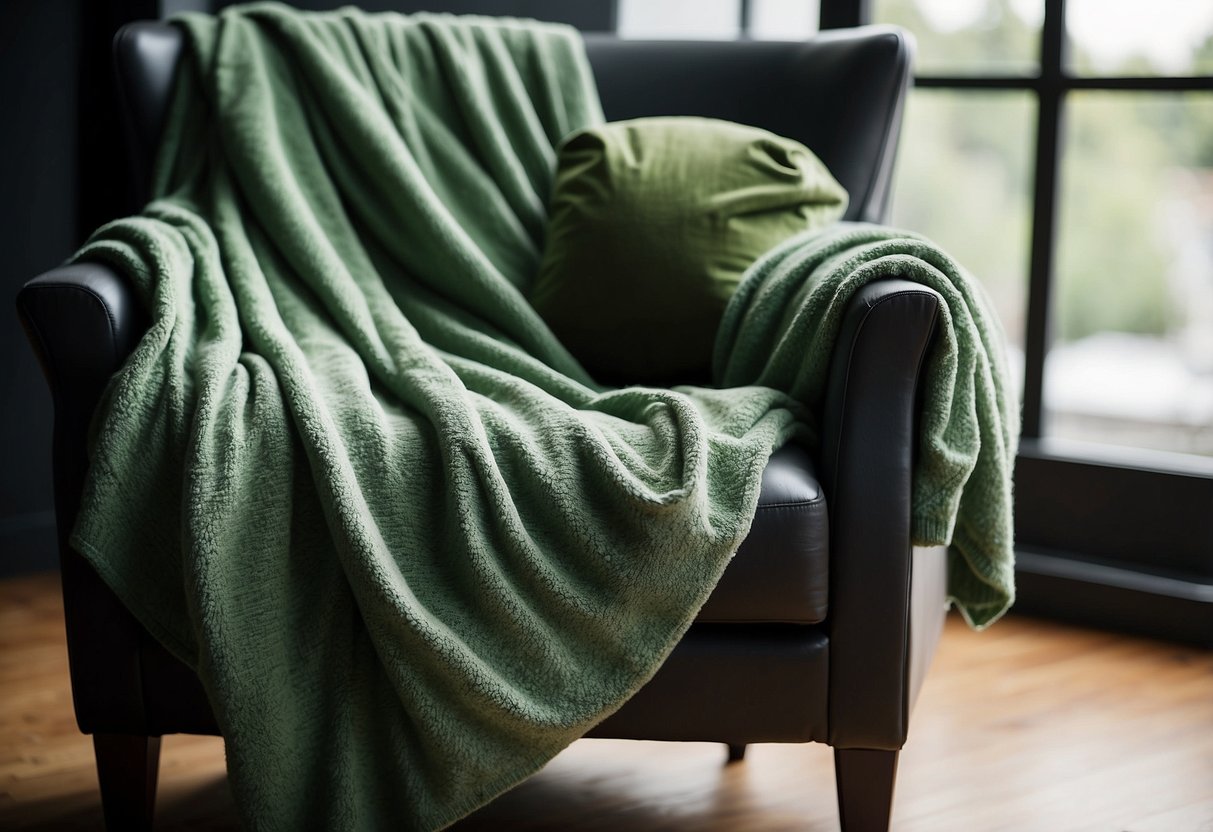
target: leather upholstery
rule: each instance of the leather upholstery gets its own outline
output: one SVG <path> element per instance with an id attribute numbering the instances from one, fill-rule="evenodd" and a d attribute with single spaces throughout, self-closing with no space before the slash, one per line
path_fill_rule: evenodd
<path id="1" fill-rule="evenodd" d="M 828 639 L 820 628 L 789 625 L 696 625 L 688 632 L 654 677 L 614 714 L 588 733 L 588 737 L 725 742 L 731 743 L 824 741 L 828 731 L 826 692 L 821 683 L 828 671 Z"/>
<path id="2" fill-rule="evenodd" d="M 813 624 L 826 619 L 829 569 L 827 505 L 822 491 L 816 479 L 812 459 L 804 449 L 793 445 L 775 451 L 763 473 L 758 507 L 749 533 L 697 617 L 698 622 L 731 623 L 779 622 Z"/>
<path id="3" fill-rule="evenodd" d="M 150 187 L 150 170 L 167 113 L 167 102 L 171 94 L 179 55 L 183 47 L 183 33 L 178 28 L 158 23 L 139 22 L 125 26 L 118 31 L 114 40 L 114 59 L 119 99 L 124 110 L 127 145 L 137 193 L 146 194 Z"/>
<path id="4" fill-rule="evenodd" d="M 142 687 L 136 646 L 143 630 L 83 558 L 71 549 L 67 540 L 76 518 L 87 466 L 86 442 L 90 417 L 110 376 L 119 368 L 147 326 L 147 318 L 128 283 L 104 265 L 84 264 L 61 267 L 29 282 L 18 296 L 18 313 L 51 388 L 55 414 L 53 458 L 56 514 L 73 694 L 78 724 L 86 732 L 101 719 L 112 719 L 138 727 L 143 721 Z M 106 642 L 99 650 L 94 636 L 104 632 Z"/>
<path id="5" fill-rule="evenodd" d="M 910 580 L 910 481 L 915 440 L 914 423 L 918 376 L 943 299 L 929 287 L 898 280 L 886 280 L 866 285 L 848 305 L 832 357 L 823 428 L 822 480 L 831 498 L 831 564 L 830 744 L 837 748 L 899 749 L 905 741 L 908 707 L 907 674 L 910 623 L 908 615 L 887 619 L 876 612 L 888 609 L 909 610 Z"/>
<path id="6" fill-rule="evenodd" d="M 849 307 L 833 359 L 817 475 L 805 451 L 793 448 L 777 454 L 763 482 L 762 507 L 750 535 L 696 623 L 652 681 L 596 730 L 597 735 L 744 742 L 826 740 L 841 747 L 898 748 L 905 739 L 906 713 L 938 633 L 943 585 L 941 557 L 910 551 L 907 529 L 917 373 L 935 324 L 940 298 L 928 289 L 897 280 L 867 286 Z M 81 492 L 87 424 L 106 380 L 141 336 L 147 322 L 130 288 L 106 266 L 84 265 L 60 268 L 27 284 L 17 302 L 56 399 L 55 478 L 72 680 L 78 721 L 85 732 L 143 734 L 216 731 L 197 677 L 154 642 L 67 542 Z M 808 44 L 587 42 L 607 114 L 613 118 L 662 113 L 701 114 L 748 122 L 803 140 L 822 157 L 852 194 L 849 218 L 883 220 L 896 135 L 909 71 L 907 40 L 891 29 L 823 34 Z M 123 30 L 116 41 L 116 57 L 139 175 L 146 177 L 181 39 L 163 24 L 138 24 Z M 821 624 L 753 624 L 738 621 L 817 621 Z"/>
<path id="7" fill-rule="evenodd" d="M 828 639 L 822 628 L 791 625 L 696 625 L 692 627 L 654 677 L 609 718 L 595 727 L 587 736 L 663 740 L 732 742 L 736 743 L 825 741 L 828 735 L 826 678 L 829 654 Z M 146 713 L 138 722 L 103 719 L 91 730 L 115 733 L 180 733 L 219 734 L 219 730 L 198 678 L 144 633 L 139 650 L 131 655 L 142 664 L 142 680 L 149 693 L 145 700 Z"/>

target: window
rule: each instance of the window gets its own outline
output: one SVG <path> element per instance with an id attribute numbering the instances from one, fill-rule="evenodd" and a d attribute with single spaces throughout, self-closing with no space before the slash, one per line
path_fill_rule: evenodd
<path id="1" fill-rule="evenodd" d="M 874 0 L 872 19 L 900 24 L 914 32 L 920 44 L 920 79 L 907 120 L 907 142 L 895 197 L 894 221 L 928 232 L 991 286 L 1016 353 L 1030 365 L 1025 383 L 1025 435 L 1213 456 L 1213 138 L 1213 82 L 1173 74 L 1213 70 L 1213 5 L 1177 0 L 1153 3 L 1076 0 Z M 1037 101 L 1052 112 L 1036 136 L 1041 165 L 1034 169 L 1019 137 L 1036 122 Z M 953 175 L 943 178 L 921 173 L 946 148 Z M 1028 297 L 1040 293 L 1032 337 L 1026 341 Z M 1033 209 L 1049 221 L 1031 237 L 1023 229 Z M 957 204 L 923 225 L 923 206 Z M 1045 14 L 1063 38 L 1044 37 Z M 1030 118 L 1009 102 L 1026 95 Z M 918 133 L 934 133 L 929 149 Z"/>
<path id="2" fill-rule="evenodd" d="M 1067 96 L 1059 198 L 1053 340 L 1045 361 L 1043 401 L 1045 435 L 1213 457 L 1213 95 L 1205 93 L 1080 90 Z"/>
<path id="3" fill-rule="evenodd" d="M 1083 609 L 1076 617 L 1186 637 L 1205 638 L 1213 621 L 1213 525 L 1208 507 L 1213 501 L 1213 4 L 1174 0 L 835 0 L 845 22 L 890 22 L 912 30 L 919 43 L 918 79 L 908 110 L 892 219 L 935 237 L 988 284 L 1008 331 L 1011 352 L 1022 360 L 1024 439 L 1017 467 L 1016 503 L 1021 601 L 1038 610 Z M 930 175 L 947 159 L 948 176 Z"/>

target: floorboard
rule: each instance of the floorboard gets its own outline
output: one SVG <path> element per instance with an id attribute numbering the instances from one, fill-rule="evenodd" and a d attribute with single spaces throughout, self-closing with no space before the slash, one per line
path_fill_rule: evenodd
<path id="1" fill-rule="evenodd" d="M 952 618 L 913 717 L 910 740 L 903 752 L 894 808 L 894 829 L 903 832 L 1070 830 L 1074 832 L 1213 832 L 1213 652 L 1064 626 L 1011 615 L 984 633 L 974 633 Z M 785 832 L 837 828 L 831 753 L 825 746 L 754 745 L 743 762 L 725 767 L 724 745 L 585 740 L 575 743 L 535 777 L 455 827 L 460 832 L 497 830 L 678 832 Z M 72 716 L 58 577 L 43 575 L 0 582 L 0 830 L 91 830 L 100 828 L 100 812 L 90 739 L 79 734 Z M 170 736 L 163 743 L 157 816 L 158 830 L 236 829 L 235 815 L 224 777 L 222 743 L 217 738 Z"/>

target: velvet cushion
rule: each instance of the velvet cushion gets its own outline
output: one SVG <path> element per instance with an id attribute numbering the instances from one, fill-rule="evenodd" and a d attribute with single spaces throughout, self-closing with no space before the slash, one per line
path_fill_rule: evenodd
<path id="1" fill-rule="evenodd" d="M 763 253 L 793 234 L 834 222 L 844 214 L 848 196 L 808 147 L 758 128 L 718 120 L 688 117 L 664 117 L 610 123 L 574 132 L 560 146 L 543 262 L 530 294 L 531 302 L 560 339 L 597 379 L 614 383 L 661 384 L 702 381 L 708 379 L 714 338 L 724 309 L 746 269 Z"/>

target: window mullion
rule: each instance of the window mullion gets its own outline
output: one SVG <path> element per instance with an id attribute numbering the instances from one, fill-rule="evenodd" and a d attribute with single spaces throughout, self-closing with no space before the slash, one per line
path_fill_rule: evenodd
<path id="1" fill-rule="evenodd" d="M 738 30 L 742 38 L 748 38 L 751 34 L 753 14 L 753 0 L 740 0 L 738 11 L 739 19 Z"/>
<path id="2" fill-rule="evenodd" d="M 1065 45 L 1065 0 L 1045 0 L 1040 59 L 1041 72 L 1038 90 L 1039 108 L 1037 125 L 1033 195 L 1033 214 L 1030 255 L 1028 304 L 1025 340 L 1025 372 L 1022 433 L 1025 438 L 1038 438 L 1042 435 L 1044 359 L 1048 349 L 1055 247 L 1058 170 L 1062 124 L 1062 104 L 1065 92 L 1065 80 L 1063 68 Z"/>

